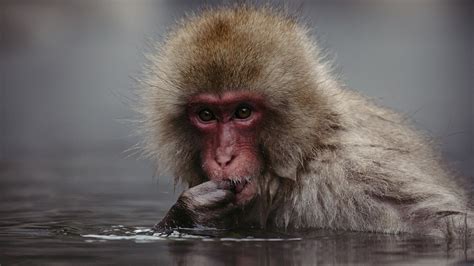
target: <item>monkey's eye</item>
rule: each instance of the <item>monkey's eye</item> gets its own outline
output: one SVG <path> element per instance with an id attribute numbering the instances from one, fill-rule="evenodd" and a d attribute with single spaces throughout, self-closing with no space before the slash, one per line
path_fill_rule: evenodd
<path id="1" fill-rule="evenodd" d="M 202 121 L 207 122 L 215 119 L 215 117 L 213 113 L 208 109 L 204 109 L 200 111 L 199 111 L 198 115 L 199 117 Z"/>
<path id="2" fill-rule="evenodd" d="M 244 119 L 248 118 L 251 114 L 252 112 L 250 108 L 246 106 L 239 106 L 236 111 L 235 113 L 235 117 L 239 119 Z"/>

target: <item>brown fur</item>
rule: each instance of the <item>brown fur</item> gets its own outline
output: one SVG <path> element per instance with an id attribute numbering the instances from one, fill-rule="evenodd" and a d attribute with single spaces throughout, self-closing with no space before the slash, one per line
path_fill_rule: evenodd
<path id="1" fill-rule="evenodd" d="M 443 169 L 427 140 L 408 126 L 402 117 L 367 100 L 356 93 L 346 89 L 332 77 L 319 48 L 309 37 L 306 29 L 284 13 L 269 9 L 244 6 L 206 11 L 199 15 L 186 18 L 171 32 L 163 45 L 150 55 L 142 93 L 142 106 L 139 110 L 143 117 L 143 128 L 146 138 L 143 146 L 147 154 L 157 161 L 161 173 L 169 173 L 190 186 L 203 182 L 195 133 L 187 121 L 185 110 L 188 97 L 200 92 L 220 93 L 231 90 L 255 91 L 265 96 L 269 109 L 259 141 L 261 150 L 266 163 L 266 169 L 260 180 L 260 209 L 255 217 L 265 224 L 282 228 L 322 228 L 395 233 L 402 232 L 419 232 L 433 234 L 446 234 L 465 229 L 464 216 L 468 211 L 467 195 L 452 179 L 450 173 Z"/>

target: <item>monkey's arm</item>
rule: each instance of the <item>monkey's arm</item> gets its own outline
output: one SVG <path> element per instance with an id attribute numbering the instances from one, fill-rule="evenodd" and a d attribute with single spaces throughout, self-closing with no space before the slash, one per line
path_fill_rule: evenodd
<path id="1" fill-rule="evenodd" d="M 209 181 L 191 188 L 182 193 L 177 202 L 171 208 L 165 216 L 159 223 L 155 225 L 155 229 L 159 231 L 165 231 L 178 228 L 190 228 L 198 226 L 215 227 L 230 227 L 233 221 L 231 213 L 238 208 L 233 203 L 235 196 L 232 185 L 229 181 Z"/>

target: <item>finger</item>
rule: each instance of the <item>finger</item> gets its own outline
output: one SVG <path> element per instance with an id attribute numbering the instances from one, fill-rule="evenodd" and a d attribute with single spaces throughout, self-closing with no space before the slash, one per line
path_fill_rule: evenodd
<path id="1" fill-rule="evenodd" d="M 231 190 L 233 190 L 235 186 L 234 183 L 227 179 L 227 180 L 214 181 L 217 183 L 217 187 L 220 189 Z"/>
<path id="2" fill-rule="evenodd" d="M 210 191 L 218 189 L 218 183 L 215 181 L 208 181 L 200 184 L 189 189 L 193 190 L 197 190 Z"/>
<path id="3" fill-rule="evenodd" d="M 200 204 L 198 205 L 214 205 L 218 204 L 231 202 L 235 199 L 235 195 L 233 192 L 228 190 L 218 189 L 205 194 L 202 194 L 196 197 L 195 196 L 195 200 Z"/>
<path id="4" fill-rule="evenodd" d="M 215 191 L 221 190 L 232 191 L 233 191 L 234 187 L 234 186 L 230 180 L 221 180 L 219 181 L 208 181 L 201 184 L 193 187 L 186 191 L 187 196 L 192 197 L 209 194 Z"/>
<path id="5" fill-rule="evenodd" d="M 194 198 L 191 202 L 191 206 L 198 212 L 207 212 L 210 210 L 215 210 L 220 209 L 226 206 L 230 203 L 233 203 L 235 196 L 232 192 L 224 190 L 218 190 L 210 194 L 204 195 Z"/>

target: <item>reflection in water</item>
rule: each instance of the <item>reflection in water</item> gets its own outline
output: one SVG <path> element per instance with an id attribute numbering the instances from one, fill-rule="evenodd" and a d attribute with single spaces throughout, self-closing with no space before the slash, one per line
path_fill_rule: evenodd
<path id="1" fill-rule="evenodd" d="M 354 232 L 337 232 L 321 230 L 313 230 L 302 232 L 276 232 L 251 229 L 243 231 L 215 230 L 204 229 L 179 231 L 167 236 L 154 233 L 151 227 L 167 210 L 175 200 L 167 192 L 172 190 L 172 185 L 158 183 L 158 186 L 150 186 L 154 181 L 142 177 L 150 176 L 137 162 L 129 161 L 114 162 L 112 167 L 104 160 L 91 157 L 84 161 L 76 160 L 65 162 L 3 163 L 0 168 L 0 185 L 5 193 L 0 195 L 0 263 L 52 264 L 57 263 L 92 264 L 200 264 L 204 265 L 221 264 L 246 265 L 269 264 L 301 265 L 354 263 L 365 264 L 378 264 L 423 263 L 427 264 L 474 263 L 472 244 L 459 241 L 448 242 L 442 239 L 420 237 L 405 235 L 400 236 Z"/>
<path id="2" fill-rule="evenodd" d="M 175 262 L 187 264 L 196 263 L 206 265 L 214 263 L 229 263 L 237 265 L 267 264 L 275 264 L 282 263 L 292 265 L 302 265 L 318 263 L 390 263 L 411 262 L 415 263 L 467 261 L 468 248 L 462 243 L 448 243 L 442 239 L 360 233 L 356 232 L 337 232 L 321 230 L 314 230 L 296 234 L 292 237 L 288 235 L 256 230 L 240 231 L 188 229 L 183 232 L 175 231 L 169 235 L 154 233 L 152 229 L 146 228 L 129 228 L 120 225 L 104 230 L 103 234 L 87 235 L 82 235 L 86 242 L 128 240 L 137 243 L 149 243 L 163 240 L 170 247 L 169 252 Z M 177 241 L 186 243 L 175 244 Z"/>
<path id="3" fill-rule="evenodd" d="M 227 243 L 218 241 L 204 244 L 195 241 L 189 242 L 186 246 L 170 243 L 170 253 L 176 262 L 188 264 L 196 261 L 203 264 L 216 263 L 221 264 L 252 265 L 257 264 L 312 265 L 322 263 L 326 264 L 330 263 L 371 264 L 427 263 L 434 262 L 440 263 L 453 262 L 463 260 L 463 253 L 447 249 L 443 241 L 438 242 L 432 239 L 413 239 L 390 236 L 372 235 L 357 233 L 338 233 L 321 231 L 315 236 L 308 236 L 300 241 L 286 242 L 271 242 L 267 241 L 257 242 Z"/>

